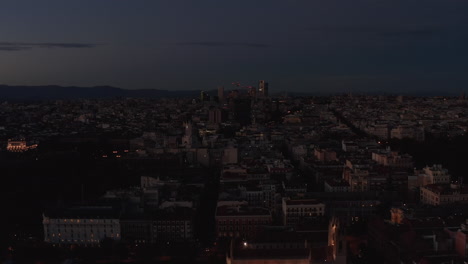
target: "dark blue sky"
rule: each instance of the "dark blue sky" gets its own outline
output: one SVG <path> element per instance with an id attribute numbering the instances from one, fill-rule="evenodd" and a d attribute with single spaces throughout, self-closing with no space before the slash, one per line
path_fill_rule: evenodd
<path id="1" fill-rule="evenodd" d="M 11 0 L 2 2 L 0 8 L 0 83 L 15 85 L 38 85 L 51 84 L 84 86 L 111 85 L 129 89 L 145 88 L 166 89 L 210 89 L 236 81 L 250 85 L 261 79 L 267 80 L 273 90 L 305 91 L 374 91 L 399 92 L 429 90 L 458 92 L 468 87 L 468 0 L 250 0 L 223 1 L 219 0 Z"/>

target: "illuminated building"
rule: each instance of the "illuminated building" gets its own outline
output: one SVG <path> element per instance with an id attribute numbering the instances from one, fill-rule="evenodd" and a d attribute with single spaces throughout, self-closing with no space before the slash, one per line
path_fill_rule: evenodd
<path id="1" fill-rule="evenodd" d="M 431 184 L 446 184 L 450 183 L 451 177 L 448 173 L 448 170 L 443 168 L 442 165 L 434 165 L 431 167 L 426 166 L 423 170 L 424 184 L 424 185 Z"/>
<path id="2" fill-rule="evenodd" d="M 152 220 L 152 229 L 153 241 L 158 242 L 165 242 L 172 241 L 174 242 L 191 240 L 193 237 L 193 226 L 192 222 L 193 214 L 193 210 L 190 208 L 180 207 L 174 206 L 163 210 L 159 210 L 154 212 L 151 218 Z"/>
<path id="3" fill-rule="evenodd" d="M 210 96 L 205 91 L 201 91 L 200 94 L 200 99 L 203 103 L 203 101 L 208 101 L 210 100 Z"/>
<path id="4" fill-rule="evenodd" d="M 315 148 L 314 151 L 314 156 L 318 159 L 316 160 L 328 162 L 329 161 L 336 161 L 337 159 L 337 157 L 336 152 L 328 149 L 323 149 Z"/>
<path id="5" fill-rule="evenodd" d="M 183 124 L 185 131 L 184 135 L 182 139 L 182 143 L 185 147 L 189 148 L 192 147 L 192 139 L 193 141 L 192 135 L 193 131 L 193 127 L 191 122 L 184 122 Z"/>
<path id="6" fill-rule="evenodd" d="M 401 208 L 397 208 L 395 207 L 390 210 L 391 216 L 390 222 L 397 225 L 403 224 L 404 216 L 404 212 Z"/>
<path id="7" fill-rule="evenodd" d="M 346 263 L 347 255 L 347 247 L 346 242 L 343 231 L 341 227 L 339 219 L 335 217 L 332 217 L 329 222 L 328 231 L 328 246 L 332 249 L 331 256 L 333 263 Z"/>
<path id="8" fill-rule="evenodd" d="M 418 141 L 424 141 L 425 137 L 424 132 L 424 128 L 421 127 L 409 126 L 400 125 L 390 130 L 390 137 L 399 139 L 408 138 L 414 139 Z"/>
<path id="9" fill-rule="evenodd" d="M 325 212 L 325 204 L 318 201 L 314 199 L 292 199 L 285 197 L 282 201 L 283 221 L 284 225 L 292 225 L 300 223 L 306 220 L 315 219 L 324 216 Z"/>
<path id="10" fill-rule="evenodd" d="M 308 248 L 298 248 L 290 249 L 284 248 L 266 249 L 254 248 L 250 248 L 248 244 L 244 245 L 248 248 L 243 248 L 244 244 L 239 245 L 241 246 L 231 246 L 231 249 L 226 257 L 226 263 L 231 264 L 264 264 L 262 263 L 281 264 L 293 263 L 298 264 L 307 264 L 312 263 L 310 257 L 312 251 Z"/>
<path id="11" fill-rule="evenodd" d="M 356 192 L 367 191 L 369 188 L 369 171 L 367 170 L 362 170 L 357 168 L 353 169 L 346 167 L 343 172 L 343 179 L 348 182 L 348 183 L 350 187 L 349 191 Z"/>
<path id="12" fill-rule="evenodd" d="M 325 263 L 332 260 L 332 247 L 328 245 L 328 237 L 325 230 L 324 236 L 318 235 L 308 235 L 302 232 L 280 231 L 270 231 L 260 234 L 256 238 L 244 239 L 232 239 L 226 257 L 226 263 L 231 264 L 263 264 L 267 263 L 272 264 L 296 264 Z"/>
<path id="13" fill-rule="evenodd" d="M 37 144 L 31 145 L 32 146 L 27 146 L 27 144 L 26 140 L 22 139 L 16 140 L 9 139 L 7 145 L 7 150 L 11 152 L 23 152 L 28 150 L 33 149 L 37 147 Z"/>
<path id="14" fill-rule="evenodd" d="M 55 212 L 43 214 L 44 240 L 45 242 L 57 245 L 70 244 L 74 244 L 86 246 L 93 246 L 97 245 L 105 239 L 120 240 L 121 236 L 119 213 L 111 207 L 77 207 L 64 210 L 60 212 Z"/>
<path id="15" fill-rule="evenodd" d="M 420 199 L 421 203 L 425 204 L 434 205 L 434 206 L 453 203 L 459 202 L 460 203 L 468 203 L 468 188 L 457 184 L 430 184 L 420 188 Z"/>
<path id="16" fill-rule="evenodd" d="M 264 80 L 260 80 L 259 82 L 258 93 L 258 97 L 263 98 L 269 97 L 268 96 L 268 82 L 267 84 Z"/>
<path id="17" fill-rule="evenodd" d="M 406 154 L 400 155 L 397 151 L 392 151 L 388 150 L 382 151 L 378 151 L 372 152 L 372 160 L 376 161 L 378 165 L 379 164 L 385 166 L 392 167 L 396 168 L 409 169 L 413 168 L 413 164 L 411 155 Z"/>
<path id="18" fill-rule="evenodd" d="M 455 249 L 459 256 L 466 259 L 468 258 L 468 230 L 464 229 L 466 230 L 461 229 L 463 230 L 458 230 L 455 234 Z M 466 222 L 467 222 L 468 225 L 468 219 Z"/>

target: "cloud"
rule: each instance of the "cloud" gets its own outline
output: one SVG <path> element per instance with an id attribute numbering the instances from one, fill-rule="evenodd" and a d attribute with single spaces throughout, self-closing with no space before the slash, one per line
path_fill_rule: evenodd
<path id="1" fill-rule="evenodd" d="M 97 46 L 97 44 L 79 43 L 39 43 L 37 44 L 31 44 L 31 46 L 36 46 L 46 48 L 93 48 Z"/>
<path id="2" fill-rule="evenodd" d="M 307 28 L 307 31 L 314 32 L 322 33 L 345 34 L 361 34 L 378 36 L 385 37 L 427 37 L 443 33 L 443 30 L 439 28 L 430 26 L 410 26 L 390 27 L 368 26 L 316 26 Z"/>
<path id="3" fill-rule="evenodd" d="M 31 48 L 29 47 L 17 46 L 2 46 L 0 43 L 0 51 L 16 51 L 27 50 Z"/>
<path id="4" fill-rule="evenodd" d="M 29 50 L 35 48 L 93 48 L 97 46 L 98 46 L 98 44 L 86 43 L 56 43 L 50 42 L 52 43 L 40 43 L 20 42 L 0 42 L 0 51 L 16 51 Z"/>
<path id="5" fill-rule="evenodd" d="M 200 42 L 184 42 L 176 43 L 177 45 L 184 46 L 195 46 L 216 47 L 239 47 L 258 48 L 266 48 L 270 47 L 270 45 L 261 43 L 256 43 L 236 42 L 232 42 L 212 41 L 202 41 Z"/>

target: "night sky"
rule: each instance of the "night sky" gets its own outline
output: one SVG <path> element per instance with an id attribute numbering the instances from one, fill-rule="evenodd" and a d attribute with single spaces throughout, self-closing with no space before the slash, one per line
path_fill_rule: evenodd
<path id="1" fill-rule="evenodd" d="M 242 0 L 229 1 L 221 0 L 6 0 L 0 4 L 0 83 L 12 85 L 42 85 L 51 84 L 85 86 L 110 85 L 128 89 L 152 88 L 173 90 L 210 89 L 236 81 L 249 85 L 256 84 L 257 80 L 266 79 L 272 89 L 278 91 L 319 92 L 361 91 L 382 92 L 448 91 L 457 94 L 468 88 L 468 0 Z"/>

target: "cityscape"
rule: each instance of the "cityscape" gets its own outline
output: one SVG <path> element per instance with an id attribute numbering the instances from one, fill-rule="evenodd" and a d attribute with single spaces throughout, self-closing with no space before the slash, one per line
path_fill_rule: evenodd
<path id="1" fill-rule="evenodd" d="M 458 97 L 435 97 L 377 96 L 344 94 L 333 96 L 294 96 L 270 94 L 268 81 L 260 80 L 257 86 L 243 87 L 238 83 L 208 91 L 201 91 L 196 97 L 156 99 L 132 98 L 58 100 L 21 102 L 3 102 L 0 106 L 1 163 L 4 182 L 2 191 L 3 211 L 8 223 L 2 226 L 2 263 L 466 263 L 468 250 L 468 193 L 466 163 L 468 140 L 468 101 L 463 93 Z"/>
<path id="2" fill-rule="evenodd" d="M 233 1 L 199 0 L 13 0 L 0 3 L 0 264 L 395 264 L 468 264 L 468 0 L 239 0 Z"/>

